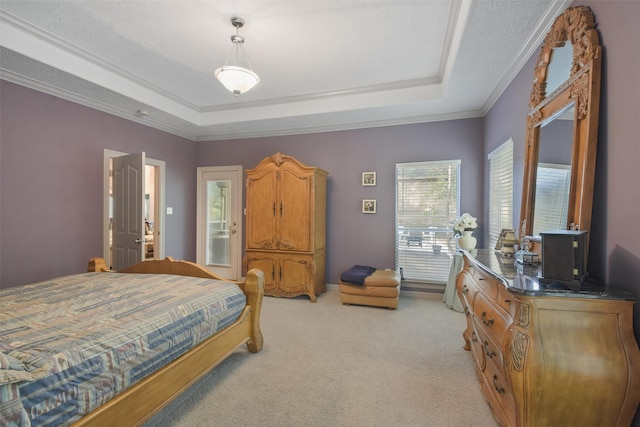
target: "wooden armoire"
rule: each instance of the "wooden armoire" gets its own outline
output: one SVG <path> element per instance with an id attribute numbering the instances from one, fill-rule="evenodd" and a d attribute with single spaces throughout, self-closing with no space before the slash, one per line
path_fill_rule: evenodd
<path id="1" fill-rule="evenodd" d="M 263 159 L 255 168 L 246 171 L 246 233 L 245 266 L 247 270 L 257 268 L 265 273 L 265 294 L 280 297 L 293 297 L 301 295 L 309 295 L 311 302 L 316 302 L 316 296 L 324 291 L 326 278 L 326 185 L 328 172 L 315 167 L 308 166 L 292 157 L 279 153 Z"/>

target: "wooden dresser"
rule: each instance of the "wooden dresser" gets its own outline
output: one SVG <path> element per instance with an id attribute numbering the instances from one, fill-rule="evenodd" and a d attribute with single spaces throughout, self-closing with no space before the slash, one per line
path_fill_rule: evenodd
<path id="1" fill-rule="evenodd" d="M 246 171 L 246 242 L 245 259 L 246 271 L 256 267 L 265 273 L 265 295 L 284 297 L 293 297 L 307 294 L 312 302 L 316 302 L 316 295 L 324 291 L 326 279 L 326 187 L 328 173 L 321 169 L 305 165 L 294 158 L 280 153 L 264 158 L 255 168 Z"/>
<path id="2" fill-rule="evenodd" d="M 457 279 L 456 290 L 467 316 L 467 327 L 463 334 L 466 350 L 470 350 L 482 391 L 499 423 L 504 426 L 629 426 L 640 402 L 640 351 L 633 335 L 633 295 L 600 284 L 585 282 L 577 290 L 539 283 L 536 271 L 521 271 L 530 266 L 522 266 L 489 250 L 480 250 L 475 257 L 463 252 L 464 266 Z"/>

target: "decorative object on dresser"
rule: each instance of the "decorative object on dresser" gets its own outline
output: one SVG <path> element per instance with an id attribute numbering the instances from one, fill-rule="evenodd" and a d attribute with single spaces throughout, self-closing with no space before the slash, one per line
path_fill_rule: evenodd
<path id="1" fill-rule="evenodd" d="M 503 228 L 501 231 L 495 246 L 495 251 L 500 251 L 505 240 L 507 233 L 512 232 L 510 233 L 515 233 L 515 229 L 511 229 Z"/>
<path id="2" fill-rule="evenodd" d="M 263 159 L 255 168 L 246 171 L 246 238 L 245 265 L 247 270 L 257 268 L 265 272 L 265 295 L 281 297 L 293 297 L 301 295 L 309 295 L 311 302 L 316 302 L 316 296 L 324 291 L 326 274 L 326 184 L 328 172 L 318 168 L 306 165 L 292 157 L 279 153 Z"/>
<path id="3" fill-rule="evenodd" d="M 466 349 L 471 351 L 482 391 L 499 423 L 504 426 L 629 426 L 640 402 L 640 351 L 633 335 L 633 295 L 613 289 L 603 284 L 586 280 L 578 290 L 539 282 L 537 277 L 519 273 L 514 258 L 504 258 L 490 250 L 479 250 L 476 259 L 464 252 L 464 268 L 458 276 L 456 289 L 467 318 L 467 326 L 463 334 Z"/>
<path id="4" fill-rule="evenodd" d="M 515 245 L 519 242 L 516 236 L 514 230 L 507 230 L 504 234 L 500 250 L 503 256 L 509 257 L 513 257 L 515 253 Z"/>
<path id="5" fill-rule="evenodd" d="M 587 231 L 564 230 L 541 232 L 542 242 L 542 274 L 541 281 L 547 283 L 551 283 L 555 282 L 564 283 L 570 286 L 580 286 L 587 276 L 587 264 L 586 251 Z"/>
<path id="6" fill-rule="evenodd" d="M 468 213 L 464 213 L 463 215 L 455 219 L 453 225 L 454 234 L 459 236 L 458 239 L 458 245 L 461 249 L 468 250 L 476 249 L 477 239 L 472 234 L 477 227 L 477 219 Z"/>

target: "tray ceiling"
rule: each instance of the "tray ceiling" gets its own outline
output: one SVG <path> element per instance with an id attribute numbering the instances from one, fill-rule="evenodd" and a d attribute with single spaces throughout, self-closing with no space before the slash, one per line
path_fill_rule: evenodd
<path id="1" fill-rule="evenodd" d="M 547 0 L 404 1 L 400 0 L 214 1 L 72 1 L 3 0 L 0 4 L 0 78 L 11 81 L 193 140 L 215 140 L 316 132 L 483 116 L 541 43 L 554 18 L 571 2 Z M 254 89 L 237 97 L 226 90 L 215 78 L 212 71 L 225 63 L 231 50 L 231 16 L 241 16 L 246 23 L 239 33 L 245 37 L 244 50 L 261 81 Z"/>

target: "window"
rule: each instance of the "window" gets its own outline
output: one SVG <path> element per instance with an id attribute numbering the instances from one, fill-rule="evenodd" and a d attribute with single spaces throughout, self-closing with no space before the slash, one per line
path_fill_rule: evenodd
<path id="1" fill-rule="evenodd" d="M 493 151 L 488 155 L 489 164 L 489 248 L 494 248 L 498 240 L 501 230 L 505 228 L 509 229 L 513 228 L 513 139 L 509 140 Z"/>
<path id="2" fill-rule="evenodd" d="M 571 166 L 562 164 L 539 163 L 537 170 L 536 187 L 533 234 L 537 235 L 545 231 L 562 229 L 566 229 L 567 225 L 568 211 L 568 205 L 570 189 Z M 559 205 L 562 209 L 558 209 Z"/>
<path id="3" fill-rule="evenodd" d="M 404 279 L 415 282 L 446 283 L 456 246 L 451 224 L 459 212 L 459 184 L 460 160 L 396 164 L 396 268 L 402 268 Z"/>

